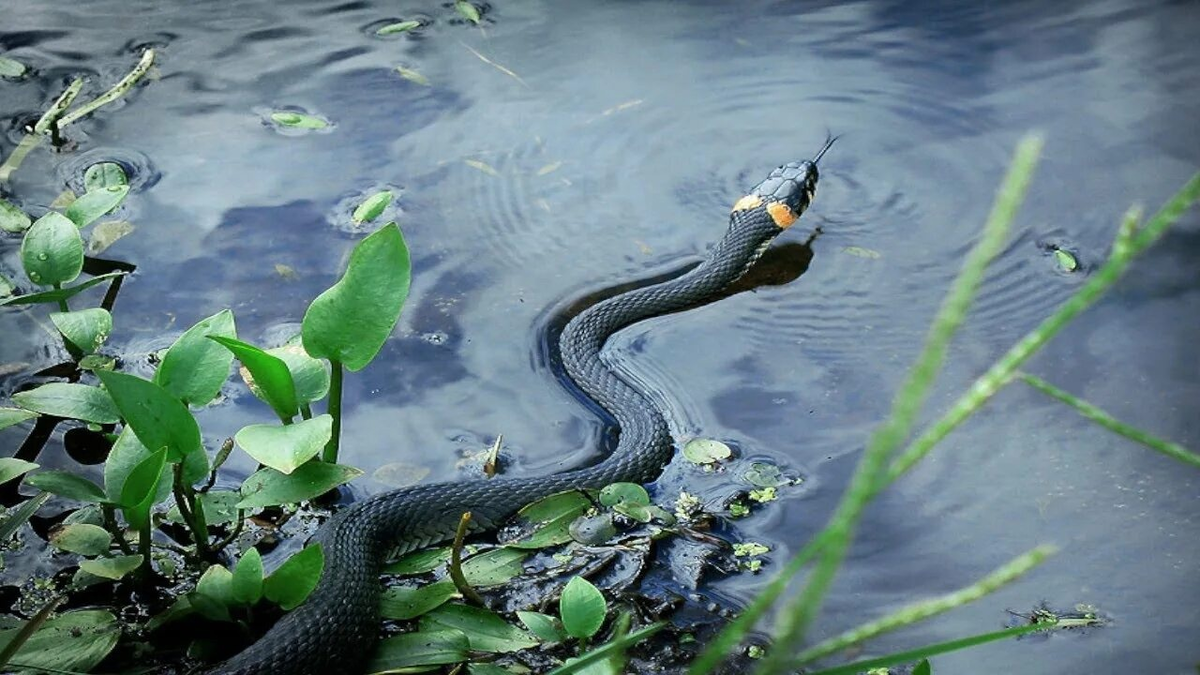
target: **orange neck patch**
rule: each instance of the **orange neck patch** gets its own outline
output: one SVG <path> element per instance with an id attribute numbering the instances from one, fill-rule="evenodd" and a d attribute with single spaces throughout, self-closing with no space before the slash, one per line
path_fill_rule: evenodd
<path id="1" fill-rule="evenodd" d="M 781 202 L 772 202 L 766 207 L 769 214 L 777 226 L 783 230 L 789 227 L 797 220 L 797 215 L 785 204 Z"/>
<path id="2" fill-rule="evenodd" d="M 733 206 L 731 210 L 735 212 L 752 209 L 762 205 L 762 200 L 760 196 L 752 194 L 741 197 Z"/>

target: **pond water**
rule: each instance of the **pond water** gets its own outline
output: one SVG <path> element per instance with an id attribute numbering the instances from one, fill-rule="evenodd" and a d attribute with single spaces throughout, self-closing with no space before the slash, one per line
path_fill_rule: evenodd
<path id="1" fill-rule="evenodd" d="M 137 169 L 139 188 L 123 209 L 137 228 L 104 254 L 139 266 L 120 294 L 111 349 L 135 356 L 165 347 L 195 320 L 231 306 L 243 339 L 275 343 L 294 333 L 308 301 L 333 282 L 359 233 L 348 214 L 360 197 L 387 186 L 399 194 L 392 212 L 414 253 L 414 283 L 401 323 L 373 365 L 347 379 L 346 461 L 366 469 L 359 495 L 388 488 L 371 473 L 396 461 L 429 470 L 429 480 L 453 478 L 461 451 L 482 449 L 502 433 L 513 474 L 549 473 L 597 459 L 606 423 L 558 386 L 544 339 L 565 313 L 588 295 L 693 263 L 723 231 L 731 203 L 779 163 L 811 156 L 829 132 L 843 135 L 823 162 L 819 193 L 809 213 L 782 238 L 777 263 L 801 277 L 628 329 L 610 342 L 609 355 L 654 393 L 679 438 L 714 437 L 807 478 L 728 534 L 769 544 L 780 563 L 826 521 L 871 430 L 885 414 L 948 284 L 975 239 L 1018 138 L 1031 129 L 1046 136 L 1044 158 L 1009 243 L 993 266 L 930 402 L 927 421 L 1102 264 L 1120 215 L 1135 201 L 1154 209 L 1192 174 L 1200 158 L 1200 53 L 1194 48 L 1200 13 L 1191 2 L 971 3 L 851 2 L 495 2 L 478 28 L 457 20 L 450 5 L 359 1 L 227 3 L 9 0 L 0 29 L 0 48 L 36 69 L 32 78 L 0 82 L 1 154 L 9 154 L 28 123 L 78 74 L 115 82 L 146 45 L 160 53 L 152 82 L 69 132 L 70 152 L 35 151 L 3 194 L 37 214 L 89 163 L 111 157 Z M 1110 434 L 1036 392 L 1014 384 L 872 507 L 812 637 L 824 637 L 912 601 L 961 587 L 1036 544 L 1056 543 L 1062 552 L 1020 582 L 963 609 L 870 644 L 870 654 L 998 628 L 1042 602 L 1061 609 L 1088 602 L 1113 621 L 1109 628 L 992 645 L 936 659 L 937 672 L 1193 672 L 1200 619 L 1198 475 L 1191 469 Z M 1133 424 L 1194 448 L 1200 444 L 1199 218 L 1192 212 L 1101 301 L 1027 367 Z M 0 394 L 31 385 L 33 371 L 62 356 L 40 311 L 3 312 Z M 210 444 L 269 416 L 263 405 L 231 386 L 232 401 L 198 414 Z M 659 487 L 665 496 L 685 486 L 713 500 L 738 490 L 735 482 L 673 465 Z M 263 120 L 276 109 L 303 110 L 334 123 L 322 133 L 281 132 Z M 745 602 L 767 576 L 736 575 L 703 589 L 726 602 Z M 418 15 L 429 23 L 416 33 L 377 38 L 375 27 Z M 17 278 L 19 238 L 0 239 L 5 275 Z M 1072 251 L 1082 266 L 1073 274 L 1057 269 L 1053 247 Z M 228 465 L 231 485 L 255 468 L 243 455 Z M 0 432 L 7 455 L 28 427 Z M 53 443 L 41 462 L 68 464 Z M 420 73 L 427 85 L 398 76 L 396 65 Z"/>

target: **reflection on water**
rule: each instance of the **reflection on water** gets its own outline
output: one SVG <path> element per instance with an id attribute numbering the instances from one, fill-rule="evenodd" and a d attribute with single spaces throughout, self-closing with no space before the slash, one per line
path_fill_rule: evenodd
<path id="1" fill-rule="evenodd" d="M 356 234 L 346 226 L 350 197 L 391 185 L 400 197 L 395 210 L 415 255 L 414 289 L 400 327 L 372 368 L 348 380 L 350 460 L 369 470 L 395 460 L 426 463 L 433 479 L 452 477 L 458 448 L 503 433 L 518 473 L 555 471 L 595 457 L 605 423 L 559 388 L 540 345 L 554 320 L 580 299 L 693 262 L 722 232 L 728 206 L 776 164 L 812 154 L 829 130 L 844 136 L 823 163 L 820 192 L 810 213 L 781 240 L 775 280 L 701 309 L 640 324 L 614 339 L 609 356 L 655 392 L 678 433 L 727 439 L 748 453 L 801 470 L 810 480 L 736 531 L 772 545 L 778 562 L 826 519 L 870 430 L 885 412 L 943 292 L 975 238 L 1017 137 L 1038 128 L 1049 141 L 1036 184 L 959 340 L 931 404 L 941 406 L 1067 295 L 1107 252 L 1116 221 L 1132 201 L 1156 205 L 1194 170 L 1200 151 L 1193 115 L 1200 100 L 1200 56 L 1192 46 L 1200 15 L 1188 2 L 999 3 L 571 2 L 492 3 L 483 29 L 448 21 L 453 12 L 433 3 L 415 7 L 430 23 L 418 33 L 376 38 L 370 28 L 407 11 L 382 2 L 223 4 L 17 1 L 0 28 L 0 46 L 36 70 L 27 80 L 0 82 L 1 153 L 74 75 L 119 78 L 140 45 L 161 51 L 154 82 L 69 134 L 72 152 L 32 154 L 5 193 L 31 211 L 42 209 L 94 158 L 122 162 L 142 181 L 127 216 L 139 226 L 105 254 L 138 264 L 117 306 L 113 346 L 142 354 L 167 343 L 191 323 L 229 305 L 248 340 L 284 339 L 310 299 L 331 282 Z M 1197 478 L 1169 461 L 1110 436 L 1028 390 L 1006 391 L 872 510 L 817 633 L 826 635 L 908 601 L 960 586 L 1039 542 L 1058 543 L 1064 551 L 1020 585 L 871 648 L 883 649 L 992 629 L 1043 599 L 1060 606 L 1091 602 L 1117 619 L 1108 631 L 990 645 L 968 656 L 939 657 L 945 671 L 1016 670 L 1027 673 L 1184 671 L 1195 662 Z M 1029 367 L 1133 423 L 1192 446 L 1199 446 L 1197 366 L 1196 216 L 1192 215 L 1103 302 Z M 45 364 L 55 343 L 28 314 L 7 312 L 0 338 L 0 362 Z M 210 440 L 225 437 L 265 412 L 247 397 L 200 414 Z M 329 134 L 281 135 L 263 125 L 262 110 L 303 109 L 333 121 Z M 743 575 L 715 583 L 707 592 L 743 600 L 764 578 Z M 1058 272 L 1047 245 L 1068 245 L 1084 266 L 1075 276 Z M 6 274 L 18 263 L 17 239 L 0 241 Z M 674 491 L 689 474 L 674 466 L 660 483 Z M 28 378 L 19 372 L 0 380 L 5 393 Z M 428 86 L 397 75 L 396 65 L 422 74 Z M 799 247 L 816 227 L 823 232 L 802 255 Z M 18 444 L 21 430 L 7 430 L 2 442 Z"/>

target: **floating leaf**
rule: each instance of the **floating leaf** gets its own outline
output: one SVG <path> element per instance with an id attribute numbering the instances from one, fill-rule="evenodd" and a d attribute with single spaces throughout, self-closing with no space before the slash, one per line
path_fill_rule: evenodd
<path id="1" fill-rule="evenodd" d="M 757 487 L 765 488 L 770 487 L 777 487 L 791 482 L 783 477 L 782 473 L 778 466 L 764 462 L 752 462 L 747 470 L 742 474 L 742 478 L 748 483 Z"/>
<path id="2" fill-rule="evenodd" d="M 354 211 L 352 215 L 352 220 L 357 224 L 361 224 L 372 221 L 379 217 L 390 204 L 393 199 L 393 192 L 386 190 L 375 193 L 366 198 Z"/>
<path id="3" fill-rule="evenodd" d="M 394 222 L 363 239 L 352 252 L 348 266 L 341 279 L 312 302 L 305 314 L 302 325 L 302 337 L 305 350 L 312 356 L 342 363 L 350 371 L 359 371 L 374 358 L 394 328 L 409 290 L 411 271 L 409 253 L 400 230 Z"/>
<path id="4" fill-rule="evenodd" d="M 500 174 L 496 169 L 481 161 L 469 159 L 464 161 L 464 163 L 491 176 L 499 176 Z"/>
<path id="5" fill-rule="evenodd" d="M 112 544 L 112 535 L 102 527 L 94 525 L 81 523 L 60 525 L 49 532 L 49 544 L 60 550 L 90 556 L 96 556 L 106 553 Z"/>
<path id="6" fill-rule="evenodd" d="M 26 231 L 30 226 L 32 222 L 29 216 L 16 206 L 6 200 L 0 199 L 0 230 L 12 233 L 18 233 Z"/>
<path id="7" fill-rule="evenodd" d="M 121 419 L 117 408 L 108 393 L 98 387 L 69 383 L 48 383 L 34 389 L 13 394 L 12 400 L 22 407 L 38 413 L 102 424 L 116 423 Z"/>
<path id="8" fill-rule="evenodd" d="M 602 505 L 611 507 L 621 504 L 633 504 L 645 506 L 650 504 L 650 497 L 644 487 L 637 483 L 615 483 L 604 487 L 599 494 L 599 500 Z"/>
<path id="9" fill-rule="evenodd" d="M 64 613 L 47 621 L 11 656 L 11 663 L 22 665 L 21 672 L 89 672 L 111 652 L 121 635 L 121 628 L 113 614 L 104 610 L 77 610 Z M 19 629 L 0 630 L 0 645 L 4 645 L 14 638 Z"/>
<path id="10" fill-rule="evenodd" d="M 78 568 L 94 576 L 112 580 L 119 580 L 140 566 L 144 557 L 140 555 L 135 554 L 81 561 Z"/>
<path id="11" fill-rule="evenodd" d="M 249 548 L 240 558 L 233 572 L 230 584 L 231 599 L 236 603 L 246 606 L 252 606 L 260 600 L 263 594 L 264 578 L 263 573 L 264 569 L 261 556 L 256 548 Z"/>
<path id="12" fill-rule="evenodd" d="M 63 497 L 89 503 L 101 503 L 105 501 L 105 495 L 99 486 L 83 477 L 64 471 L 48 470 L 31 474 L 25 478 L 25 484 Z"/>
<path id="13" fill-rule="evenodd" d="M 421 21 L 410 20 L 387 24 L 381 27 L 376 30 L 376 35 L 380 36 L 384 36 L 411 31 L 422 26 Z"/>
<path id="14" fill-rule="evenodd" d="M 544 642 L 551 643 L 560 642 L 568 638 L 554 617 L 542 613 L 529 611 L 517 611 L 516 613 L 521 622 L 536 636 Z"/>
<path id="15" fill-rule="evenodd" d="M 106 250 L 119 239 L 133 232 L 136 228 L 131 222 L 120 220 L 111 220 L 97 223 L 92 229 L 86 248 L 87 253 L 92 256 L 98 255 Z"/>
<path id="16" fill-rule="evenodd" d="M 124 373 L 100 371 L 96 374 L 110 394 L 125 421 L 129 425 L 145 447 L 152 450 L 168 448 L 168 461 L 177 462 L 193 452 L 201 452 L 200 431 L 195 419 L 185 405 L 162 387 L 148 380 Z"/>
<path id="17" fill-rule="evenodd" d="M 154 382 L 184 403 L 199 406 L 207 404 L 219 394 L 221 387 L 228 378 L 233 356 L 229 350 L 206 338 L 213 336 L 236 338 L 236 327 L 232 312 L 227 309 L 201 320 L 186 330 L 171 346 L 163 356 L 154 376 Z"/>
<path id="18" fill-rule="evenodd" d="M 18 78 L 25 74 L 28 66 L 12 58 L 0 56 L 0 77 L 13 78 Z"/>
<path id="19" fill-rule="evenodd" d="M 270 118 L 277 124 L 282 126 L 303 129 L 322 129 L 328 127 L 328 122 L 318 117 L 291 111 L 278 111 L 271 113 Z"/>
<path id="20" fill-rule="evenodd" d="M 81 292 L 109 280 L 123 276 L 128 273 L 119 271 L 96 276 L 73 286 L 8 298 L 0 301 L 0 306 L 33 304 L 44 302 L 55 302 L 68 299 Z"/>
<path id="21" fill-rule="evenodd" d="M 333 417 L 325 413 L 313 418 L 288 425 L 250 425 L 241 429 L 235 436 L 236 443 L 259 463 L 289 475 L 306 462 L 316 456 L 332 436 Z"/>
<path id="22" fill-rule="evenodd" d="M 770 551 L 769 547 L 756 542 L 746 542 L 744 543 L 733 543 L 733 552 L 736 557 L 749 557 L 762 555 Z"/>
<path id="23" fill-rule="evenodd" d="M 594 635 L 603 624 L 607 610 L 606 602 L 600 591 L 583 577 L 576 576 L 571 578 L 563 590 L 560 600 L 560 614 L 565 631 L 574 638 L 588 638 Z"/>
<path id="24" fill-rule="evenodd" d="M 449 665 L 466 661 L 470 647 L 467 636 L 460 630 L 422 630 L 417 632 L 403 634 L 381 640 L 375 650 L 365 672 L 373 675 L 380 675 L 384 673 L 425 672 L 427 666 Z"/>
<path id="25" fill-rule="evenodd" d="M 459 594 L 452 581 L 441 581 L 435 583 L 416 586 L 407 586 L 391 587 L 385 590 L 380 603 L 380 610 L 384 619 L 409 620 L 427 613 L 442 605 Z"/>
<path id="26" fill-rule="evenodd" d="M 99 162 L 89 166 L 84 172 L 84 188 L 88 192 L 104 188 L 114 188 L 129 185 L 127 174 L 121 164 L 113 162 Z"/>
<path id="27" fill-rule="evenodd" d="M 732 452 L 728 445 L 716 440 L 699 438 L 695 438 L 685 443 L 682 450 L 684 457 L 689 461 L 698 465 L 712 465 L 732 457 Z"/>
<path id="28" fill-rule="evenodd" d="M 0 430 L 37 417 L 37 413 L 29 410 L 25 410 L 16 408 L 0 407 Z"/>
<path id="29" fill-rule="evenodd" d="M 242 499 L 238 504 L 238 508 L 246 509 L 301 502 L 318 496 L 361 475 L 362 471 L 353 467 L 317 461 L 312 461 L 296 469 L 290 474 L 285 474 L 271 468 L 263 468 L 245 480 L 241 487 Z"/>
<path id="30" fill-rule="evenodd" d="M 417 483 L 429 475 L 431 471 L 429 467 L 421 466 L 404 462 L 391 462 L 376 469 L 372 475 L 374 479 L 393 488 L 406 487 Z"/>
<path id="31" fill-rule="evenodd" d="M 0 485 L 21 476 L 30 471 L 39 467 L 36 463 L 30 462 L 15 458 L 5 457 L 0 459 Z"/>
<path id="32" fill-rule="evenodd" d="M 451 554 L 451 547 L 442 547 L 438 548 L 425 549 L 408 554 L 387 566 L 384 571 L 387 574 L 403 576 L 427 573 L 438 568 L 449 561 Z"/>
<path id="33" fill-rule="evenodd" d="M 845 246 L 841 250 L 848 254 L 858 257 L 869 259 L 877 259 L 881 257 L 880 253 L 874 250 L 856 246 Z"/>
<path id="34" fill-rule="evenodd" d="M 269 404 L 281 419 L 290 419 L 299 413 L 299 404 L 296 397 L 295 385 L 289 369 L 283 360 L 254 345 L 230 337 L 210 336 L 210 339 L 225 347 L 240 361 L 252 377 L 246 381 L 255 395 Z"/>
<path id="35" fill-rule="evenodd" d="M 478 8 L 471 3 L 464 0 L 456 0 L 454 4 L 455 10 L 465 19 L 475 24 L 480 24 L 481 18 Z"/>
<path id="36" fill-rule="evenodd" d="M 89 308 L 67 312 L 56 312 L 50 314 L 50 319 L 66 339 L 73 345 L 85 354 L 90 354 L 106 341 L 112 329 L 112 315 L 104 308 Z"/>
<path id="37" fill-rule="evenodd" d="M 517 521 L 522 535 L 513 540 L 501 542 L 508 546 L 527 549 L 541 548 L 569 541 L 571 537 L 569 529 L 571 523 L 591 507 L 591 501 L 579 491 L 570 491 L 550 496 L 526 506 L 517 513 Z"/>
<path id="38" fill-rule="evenodd" d="M 102 216 L 117 208 L 129 193 L 129 186 L 124 184 L 108 187 L 101 187 L 87 192 L 74 201 L 66 210 L 66 216 L 80 228 L 87 226 Z"/>
<path id="39" fill-rule="evenodd" d="M 265 597 L 285 610 L 290 610 L 301 604 L 316 587 L 324 566 L 324 555 L 320 544 L 312 544 L 293 555 L 265 580 L 263 590 Z"/>
<path id="40" fill-rule="evenodd" d="M 456 629 L 461 631 L 467 635 L 471 650 L 498 653 L 507 653 L 536 646 L 538 642 L 533 636 L 511 624 L 495 613 L 486 609 L 458 604 L 446 604 L 424 615 L 419 622 L 421 631 Z"/>
<path id="41" fill-rule="evenodd" d="M 1054 248 L 1054 255 L 1057 263 L 1060 269 L 1066 272 L 1073 272 L 1077 270 L 1079 266 L 1077 258 L 1070 252 L 1060 248 Z"/>
<path id="42" fill-rule="evenodd" d="M 57 212 L 51 211 L 34 222 L 26 233 L 21 245 L 21 260 L 27 275 L 31 281 L 39 285 L 52 286 L 70 282 L 79 276 L 83 263 L 83 246 L 82 239 L 75 224 Z"/>
<path id="43" fill-rule="evenodd" d="M 407 80 L 422 86 L 430 86 L 431 82 L 424 75 L 417 71 L 403 66 L 396 66 L 395 71 L 402 77 Z"/>
<path id="44" fill-rule="evenodd" d="M 777 489 L 774 487 L 768 487 L 751 490 L 748 495 L 750 500 L 760 503 L 767 503 L 777 499 Z"/>
<path id="45" fill-rule="evenodd" d="M 530 555 L 529 551 L 506 547 L 501 547 L 473 556 L 462 562 L 461 568 L 463 575 L 471 586 L 481 588 L 505 584 L 523 571 L 523 562 Z"/>

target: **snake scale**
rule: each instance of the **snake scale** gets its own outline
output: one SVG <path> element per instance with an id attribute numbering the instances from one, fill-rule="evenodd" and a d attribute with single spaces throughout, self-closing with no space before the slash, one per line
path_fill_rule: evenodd
<path id="1" fill-rule="evenodd" d="M 611 335 L 639 321 L 706 303 L 740 278 L 783 230 L 792 225 L 811 203 L 818 181 L 817 163 L 836 139 L 830 138 L 814 159 L 783 164 L 734 205 L 726 233 L 697 267 L 680 277 L 617 295 L 591 306 L 572 319 L 563 330 L 559 343 L 564 369 L 580 391 L 612 415 L 620 427 L 617 447 L 605 460 L 588 467 L 546 476 L 465 481 L 413 486 L 377 494 L 343 510 L 324 525 L 314 539 L 324 547 L 325 567 L 318 585 L 305 603 L 286 615 L 253 645 L 208 673 L 214 675 L 357 675 L 363 671 L 379 632 L 380 573 L 389 552 L 415 550 L 454 537 L 462 513 L 470 511 L 476 532 L 494 528 L 524 505 L 561 491 L 602 487 L 615 482 L 648 483 L 656 478 L 673 454 L 673 442 L 666 420 L 646 396 L 603 362 L 599 353 Z"/>

